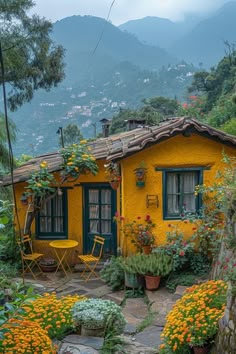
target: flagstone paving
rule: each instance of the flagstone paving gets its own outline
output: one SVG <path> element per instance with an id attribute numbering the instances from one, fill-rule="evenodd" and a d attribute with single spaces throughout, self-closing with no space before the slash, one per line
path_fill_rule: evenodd
<path id="1" fill-rule="evenodd" d="M 34 285 L 39 293 L 55 291 L 59 295 L 77 294 L 89 297 L 95 297 L 112 300 L 119 304 L 125 303 L 122 310 L 127 322 L 122 339 L 124 343 L 122 351 L 116 353 L 119 354 L 151 354 L 158 353 L 157 349 L 161 342 L 160 337 L 165 322 L 165 318 L 167 314 L 171 309 L 177 298 L 181 297 L 184 290 L 183 287 L 177 291 L 176 295 L 169 293 L 165 288 L 161 288 L 156 291 L 146 291 L 146 295 L 151 303 L 151 311 L 155 313 L 154 319 L 151 324 L 138 333 L 137 328 L 148 315 L 148 307 L 143 298 L 129 298 L 124 301 L 125 295 L 125 290 L 114 292 L 100 279 L 93 279 L 86 282 L 80 278 L 79 272 L 71 274 L 69 278 L 64 277 L 59 273 L 55 274 L 51 273 L 44 276 L 43 280 L 40 278 L 35 281 L 31 279 L 26 279 L 26 283 L 30 283 Z M 101 338 L 89 337 L 84 337 L 77 335 L 71 335 L 64 338 L 59 344 L 58 354 L 95 354 L 99 353 L 102 346 Z"/>

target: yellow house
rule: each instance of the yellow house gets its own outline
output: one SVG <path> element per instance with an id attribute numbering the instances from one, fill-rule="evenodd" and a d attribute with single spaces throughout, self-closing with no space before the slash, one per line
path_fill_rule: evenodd
<path id="1" fill-rule="evenodd" d="M 105 249 L 106 254 L 116 254 L 117 247 L 122 247 L 127 253 L 129 246 L 120 234 L 116 224 L 113 219 L 116 212 L 132 220 L 149 215 L 156 225 L 155 233 L 157 244 L 164 243 L 169 223 L 181 223 L 181 214 L 184 206 L 186 211 L 194 212 L 201 207 L 201 201 L 200 196 L 194 196 L 195 186 L 202 183 L 211 184 L 214 180 L 217 171 L 223 168 L 222 155 L 223 150 L 228 156 L 236 156 L 236 137 L 222 132 L 191 118 L 183 117 L 171 119 L 156 126 L 139 128 L 104 138 L 100 138 L 90 144 L 93 153 L 99 166 L 99 172 L 96 176 L 90 175 L 81 175 L 77 181 L 72 183 L 67 182 L 62 189 L 62 195 L 57 195 L 52 199 L 48 201 L 44 210 L 39 212 L 31 230 L 34 237 L 36 249 L 47 252 L 49 241 L 57 239 L 73 239 L 79 241 L 78 252 L 85 253 L 89 251 L 95 234 L 100 234 L 106 238 Z M 36 157 L 14 171 L 14 178 L 17 206 L 21 230 L 27 228 L 27 215 L 28 205 L 22 205 L 20 200 L 30 174 L 38 169 L 41 161 L 47 161 L 50 172 L 54 173 L 58 179 L 62 162 L 59 153 L 53 153 Z M 119 163 L 121 181 L 117 190 L 112 189 L 106 178 L 104 164 L 110 161 Z M 182 224 L 186 235 L 191 235 L 192 229 L 191 225 Z M 145 166 L 145 181 L 140 177 L 138 168 Z M 8 185 L 12 182 L 8 176 L 3 181 L 4 185 Z"/>

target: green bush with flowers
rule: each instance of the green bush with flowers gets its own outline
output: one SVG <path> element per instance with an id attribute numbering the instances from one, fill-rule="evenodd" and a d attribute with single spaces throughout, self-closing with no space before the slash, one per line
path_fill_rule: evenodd
<path id="1" fill-rule="evenodd" d="M 163 342 L 160 347 L 160 353 L 191 354 L 191 347 L 208 345 L 213 341 L 218 329 L 218 321 L 223 316 L 225 307 L 227 286 L 225 282 L 221 280 L 215 281 L 212 280 L 199 285 L 195 285 L 187 289 L 183 297 L 177 301 L 173 308 L 167 316 L 167 320 L 162 335 L 161 335 Z"/>
<path id="2" fill-rule="evenodd" d="M 63 181 L 71 177 L 76 180 L 81 174 L 91 173 L 95 176 L 98 172 L 98 168 L 95 157 L 91 153 L 91 148 L 87 144 L 87 140 L 81 140 L 79 144 L 73 144 L 69 146 L 65 147 L 60 150 L 60 153 L 63 159 L 62 167 L 63 171 L 62 170 Z"/>
<path id="3" fill-rule="evenodd" d="M 153 251 L 155 253 L 163 253 L 167 255 L 172 257 L 173 263 L 173 271 L 177 271 L 182 270 L 185 265 L 189 264 L 191 258 L 194 252 L 194 243 L 190 240 L 185 240 L 183 232 L 179 229 L 178 225 L 168 224 L 170 231 L 167 232 L 167 241 L 164 245 L 154 248 Z"/>
<path id="4" fill-rule="evenodd" d="M 117 212 L 113 220 L 119 224 L 120 224 L 120 229 L 122 233 L 123 231 L 124 236 L 128 238 L 136 247 L 138 251 L 141 251 L 143 246 L 153 246 L 155 242 L 155 236 L 153 233 L 153 229 L 155 226 L 150 216 L 151 215 L 146 215 L 145 218 L 139 216 L 135 219 L 137 220 L 130 221 L 130 219 L 119 215 Z"/>
<path id="5" fill-rule="evenodd" d="M 33 196 L 35 199 L 40 198 L 44 198 L 55 191 L 55 187 L 53 187 L 57 184 L 54 178 L 53 174 L 50 173 L 48 169 L 48 165 L 46 161 L 42 161 L 40 164 L 40 170 L 32 174 L 30 178 L 27 182 L 28 183 L 27 187 L 25 187 L 27 190 L 25 194 L 28 196 Z"/>

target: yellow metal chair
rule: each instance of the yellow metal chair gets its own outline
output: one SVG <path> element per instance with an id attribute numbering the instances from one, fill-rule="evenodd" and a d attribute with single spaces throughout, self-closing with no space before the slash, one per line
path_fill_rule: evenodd
<path id="1" fill-rule="evenodd" d="M 100 277 L 99 276 L 95 271 L 96 268 L 102 256 L 103 248 L 105 240 L 104 238 L 99 236 L 95 236 L 94 238 L 94 242 L 91 253 L 86 255 L 79 255 L 78 257 L 81 262 L 85 265 L 85 267 L 81 275 L 81 277 L 85 279 L 86 283 L 88 281 L 92 274 L 96 277 Z M 85 275 L 86 271 L 90 271 L 89 272 L 88 276 Z"/>
<path id="2" fill-rule="evenodd" d="M 38 268 L 40 273 L 42 273 L 40 267 L 38 263 L 41 258 L 44 254 L 34 252 L 33 249 L 32 245 L 32 241 L 29 235 L 24 235 L 18 242 L 18 244 L 20 248 L 21 257 L 22 261 L 22 266 L 23 276 L 28 270 L 36 280 L 36 277 L 33 271 L 33 268 L 36 267 Z"/>

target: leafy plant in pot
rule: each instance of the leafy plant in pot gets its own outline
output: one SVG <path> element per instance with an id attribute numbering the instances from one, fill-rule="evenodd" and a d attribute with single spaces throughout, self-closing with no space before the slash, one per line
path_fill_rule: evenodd
<path id="1" fill-rule="evenodd" d="M 163 254 L 151 254 L 147 255 L 142 255 L 142 259 L 140 259 L 140 262 L 142 262 L 141 274 L 144 274 L 145 277 L 146 289 L 151 290 L 156 290 L 159 286 L 161 277 L 167 275 L 171 272 L 172 268 L 172 259 L 170 256 Z"/>
<path id="2" fill-rule="evenodd" d="M 143 255 L 139 254 L 136 254 L 138 255 L 129 256 L 125 258 L 123 263 L 122 266 L 124 270 L 125 276 L 125 286 L 131 288 L 135 288 L 144 287 L 144 279 L 141 259 Z"/>

